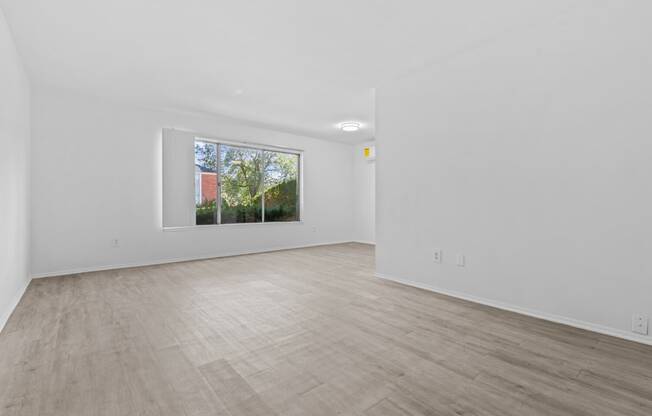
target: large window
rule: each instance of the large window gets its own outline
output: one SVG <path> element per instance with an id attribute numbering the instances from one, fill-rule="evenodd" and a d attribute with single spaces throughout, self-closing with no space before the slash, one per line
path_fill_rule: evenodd
<path id="1" fill-rule="evenodd" d="M 195 191 L 196 225 L 217 224 L 275 222 L 300 221 L 300 156 L 298 152 L 284 151 L 213 142 L 196 138 L 195 143 Z"/>

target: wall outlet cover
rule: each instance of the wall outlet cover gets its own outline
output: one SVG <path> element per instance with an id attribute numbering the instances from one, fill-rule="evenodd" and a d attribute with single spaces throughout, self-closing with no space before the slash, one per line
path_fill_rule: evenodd
<path id="1" fill-rule="evenodd" d="M 644 315 L 640 314 L 633 314 L 632 319 L 632 332 L 644 335 L 648 335 L 648 317 Z"/>
<path id="2" fill-rule="evenodd" d="M 442 263 L 442 251 L 439 249 L 434 249 L 433 260 L 436 263 Z"/>

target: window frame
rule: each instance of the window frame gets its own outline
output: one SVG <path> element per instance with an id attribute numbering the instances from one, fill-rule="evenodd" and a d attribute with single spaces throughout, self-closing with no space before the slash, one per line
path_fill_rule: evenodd
<path id="1" fill-rule="evenodd" d="M 217 212 L 216 216 L 217 224 L 196 224 L 196 215 L 193 216 L 195 224 L 189 227 L 181 227 L 184 228 L 205 228 L 227 226 L 245 226 L 258 225 L 281 224 L 302 224 L 304 212 L 303 177 L 304 150 L 282 146 L 240 141 L 234 141 L 208 137 L 199 135 L 193 136 L 193 147 L 198 142 L 212 143 L 216 145 L 217 164 L 217 177 L 216 204 Z M 265 194 L 264 185 L 261 198 L 262 222 L 221 223 L 222 188 L 221 173 L 221 145 L 236 147 L 259 151 L 266 151 L 296 155 L 298 157 L 297 170 L 297 188 L 298 196 L 297 207 L 298 211 L 297 220 L 287 221 L 265 221 Z M 193 199 L 193 207 L 196 213 L 195 201 Z"/>

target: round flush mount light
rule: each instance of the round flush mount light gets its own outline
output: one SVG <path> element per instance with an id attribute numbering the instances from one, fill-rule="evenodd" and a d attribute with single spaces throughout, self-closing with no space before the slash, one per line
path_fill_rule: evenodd
<path id="1" fill-rule="evenodd" d="M 340 129 L 345 132 L 354 132 L 359 130 L 361 126 L 360 123 L 352 121 L 347 121 L 349 122 L 344 122 L 340 123 Z"/>

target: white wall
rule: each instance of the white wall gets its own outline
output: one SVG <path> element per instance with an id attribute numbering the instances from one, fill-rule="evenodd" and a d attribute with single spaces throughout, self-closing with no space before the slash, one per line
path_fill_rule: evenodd
<path id="1" fill-rule="evenodd" d="M 372 141 L 354 146 L 353 150 L 354 154 L 353 158 L 354 198 L 354 240 L 360 242 L 371 243 L 375 243 L 375 161 L 365 160 L 363 151 L 365 147 L 371 146 L 376 143 Z"/>
<path id="2" fill-rule="evenodd" d="M 348 145 L 249 127 L 227 119 L 144 109 L 42 89 L 33 96 L 33 191 L 32 273 L 37 276 L 83 270 L 162 262 L 178 259 L 216 256 L 314 244 L 352 240 L 352 151 Z M 251 224 L 192 229 L 181 231 L 162 231 L 162 169 L 161 133 L 165 127 L 194 131 L 212 137 L 292 147 L 304 150 L 304 224 Z M 119 248 L 112 248 L 112 239 L 119 239 Z"/>
<path id="3" fill-rule="evenodd" d="M 29 191 L 30 95 L 29 84 L 20 59 L 15 49 L 12 37 L 2 12 L 0 9 L 0 330 L 2 329 L 29 282 Z"/>
<path id="4" fill-rule="evenodd" d="M 603 2 L 601 7 L 576 9 L 542 24 L 516 31 L 469 49 L 452 58 L 377 88 L 377 265 L 379 275 L 454 294 L 650 343 L 652 338 L 630 333 L 632 313 L 639 312 L 652 317 L 652 52 L 652 2 Z M 467 267 L 461 268 L 454 265 L 456 252 L 467 255 Z M 432 261 L 434 248 L 442 248 L 444 262 L 440 265 Z"/>

